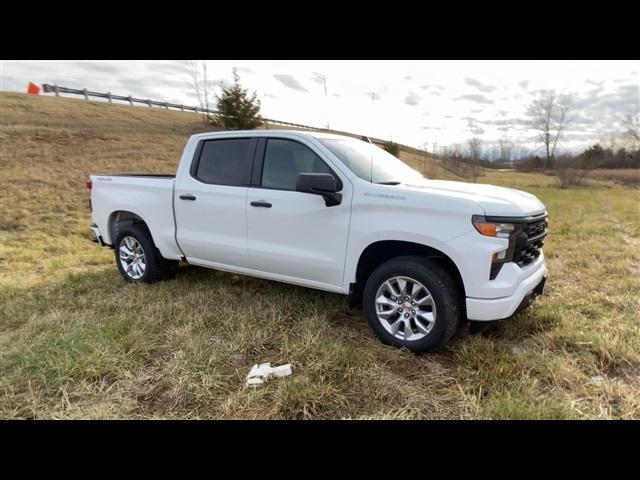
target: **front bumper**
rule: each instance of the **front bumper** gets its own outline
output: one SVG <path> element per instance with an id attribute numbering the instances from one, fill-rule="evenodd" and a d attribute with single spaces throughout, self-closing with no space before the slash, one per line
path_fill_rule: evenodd
<path id="1" fill-rule="evenodd" d="M 477 321 L 489 321 L 503 319 L 509 317 L 521 309 L 529 305 L 537 295 L 541 294 L 547 277 L 548 271 L 545 264 L 541 262 L 541 265 L 529 276 L 522 281 L 514 293 L 511 296 L 492 299 L 482 299 L 467 297 L 466 301 L 467 319 Z"/>

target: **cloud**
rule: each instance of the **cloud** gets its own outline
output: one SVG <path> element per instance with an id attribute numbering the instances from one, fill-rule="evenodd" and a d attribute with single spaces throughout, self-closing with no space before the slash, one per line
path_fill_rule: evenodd
<path id="1" fill-rule="evenodd" d="M 526 90 L 530 82 L 529 80 L 523 80 L 519 82 L 518 81 L 518 85 L 523 89 Z"/>
<path id="2" fill-rule="evenodd" d="M 10 76 L 0 75 L 0 90 L 5 91 L 19 91 L 26 92 L 28 83 L 23 80 Z M 37 85 L 40 87 L 42 85 Z"/>
<path id="3" fill-rule="evenodd" d="M 586 84 L 590 84 L 598 87 L 602 87 L 604 84 L 605 83 L 604 80 L 600 81 L 599 82 L 594 80 L 588 79 L 586 79 L 585 82 Z"/>
<path id="4" fill-rule="evenodd" d="M 445 90 L 445 87 L 440 85 L 434 84 L 426 84 L 419 87 L 422 89 L 434 89 Z"/>
<path id="5" fill-rule="evenodd" d="M 440 96 L 445 89 L 443 86 L 434 84 L 426 84 L 419 87 L 422 89 L 427 90 L 430 95 Z"/>
<path id="6" fill-rule="evenodd" d="M 490 120 L 478 121 L 484 125 L 508 126 L 519 125 L 529 125 L 529 120 L 525 118 L 512 118 L 508 119 L 502 119 Z"/>
<path id="7" fill-rule="evenodd" d="M 162 101 L 164 100 L 164 96 L 162 92 L 162 86 L 157 84 L 141 82 L 139 78 L 125 78 L 119 80 L 121 91 L 113 91 L 114 94 L 128 95 L 129 94 L 135 97 L 147 98 L 153 100 Z M 184 84 L 185 90 L 190 88 Z"/>
<path id="8" fill-rule="evenodd" d="M 287 87 L 296 90 L 303 92 L 308 92 L 308 90 L 298 82 L 298 81 L 294 76 L 287 74 L 274 74 L 273 77 L 278 81 Z"/>
<path id="9" fill-rule="evenodd" d="M 487 98 L 483 95 L 479 94 L 467 94 L 453 99 L 456 100 L 467 100 L 478 103 L 489 104 L 494 104 L 494 101 Z"/>
<path id="10" fill-rule="evenodd" d="M 598 89 L 592 90 L 580 96 L 574 96 L 574 100 L 572 106 L 572 110 L 576 112 L 580 111 L 593 117 L 601 117 L 608 113 L 626 112 L 640 103 L 640 96 L 638 86 L 633 84 L 619 85 L 616 90 L 605 94 L 598 94 Z"/>
<path id="11" fill-rule="evenodd" d="M 444 130 L 445 128 L 446 127 L 441 127 L 425 126 L 421 126 L 420 129 L 427 130 Z"/>
<path id="12" fill-rule="evenodd" d="M 255 75 L 255 72 L 251 69 L 247 67 L 235 67 L 238 74 L 243 73 L 251 74 Z"/>
<path id="13" fill-rule="evenodd" d="M 185 74 L 187 73 L 187 68 L 186 63 L 182 62 L 162 63 L 148 62 L 150 63 L 145 63 L 147 69 L 153 72 L 170 75 Z"/>
<path id="14" fill-rule="evenodd" d="M 124 71 L 123 65 L 117 65 L 112 63 L 86 62 L 74 62 L 74 65 L 80 68 L 89 72 L 96 73 L 101 73 L 105 74 L 116 75 Z"/>
<path id="15" fill-rule="evenodd" d="M 170 77 L 172 76 L 158 78 L 157 76 L 150 75 L 146 76 L 130 77 L 121 78 L 117 81 L 126 88 L 132 90 L 138 90 L 147 86 L 152 86 L 156 89 L 160 89 L 164 87 L 184 90 L 191 89 L 187 80 L 187 77 L 182 78 L 178 77 Z M 217 81 L 209 79 L 209 83 L 211 88 L 217 85 Z"/>
<path id="16" fill-rule="evenodd" d="M 374 100 L 380 100 L 382 97 L 376 92 L 369 92 L 365 93 L 366 96 L 373 99 Z"/>
<path id="17" fill-rule="evenodd" d="M 484 84 L 481 82 L 475 79 L 471 78 L 465 78 L 464 81 L 467 85 L 473 86 L 477 88 L 482 92 L 489 93 L 494 91 L 497 90 L 497 87 L 489 85 Z"/>
<path id="18" fill-rule="evenodd" d="M 418 104 L 421 99 L 422 98 L 413 92 L 409 92 L 407 96 L 405 97 L 404 102 L 405 104 L 413 106 L 419 105 Z"/>
<path id="19" fill-rule="evenodd" d="M 408 81 L 412 79 L 414 77 L 411 75 L 407 75 L 409 76 L 405 76 L 404 79 L 406 81 Z"/>

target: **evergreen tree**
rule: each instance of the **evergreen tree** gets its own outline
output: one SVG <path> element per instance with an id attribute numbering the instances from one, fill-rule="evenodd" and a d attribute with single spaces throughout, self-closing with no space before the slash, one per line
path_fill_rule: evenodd
<path id="1" fill-rule="evenodd" d="M 221 95 L 216 95 L 217 99 L 217 110 L 220 112 L 216 119 L 219 124 L 228 130 L 247 130 L 254 129 L 262 124 L 262 120 L 259 114 L 260 108 L 260 103 L 255 92 L 251 96 L 239 83 L 239 77 L 235 69 L 233 71 L 234 82 L 231 86 L 225 87 L 223 85 Z"/>
<path id="2" fill-rule="evenodd" d="M 386 151 L 395 156 L 398 157 L 400 150 L 400 146 L 392 141 L 389 141 L 385 143 L 383 147 Z"/>

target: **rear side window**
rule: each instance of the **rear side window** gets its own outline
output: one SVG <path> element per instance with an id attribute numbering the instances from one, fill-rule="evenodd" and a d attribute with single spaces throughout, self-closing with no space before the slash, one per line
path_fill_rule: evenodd
<path id="1" fill-rule="evenodd" d="M 250 182 L 254 141 L 254 139 L 231 139 L 209 140 L 204 142 L 201 148 L 198 162 L 194 176 L 203 182 L 213 184 L 235 186 L 247 186 Z"/>
<path id="2" fill-rule="evenodd" d="M 331 170 L 319 156 L 306 146 L 300 143 L 294 141 L 282 139 L 269 139 L 267 143 L 265 151 L 261 183 L 263 187 L 290 190 L 295 190 L 298 173 L 323 173 L 334 174 Z"/>

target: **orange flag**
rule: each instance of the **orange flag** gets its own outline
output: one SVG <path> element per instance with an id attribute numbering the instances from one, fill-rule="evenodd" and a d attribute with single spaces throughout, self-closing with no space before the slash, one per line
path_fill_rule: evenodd
<path id="1" fill-rule="evenodd" d="M 35 84 L 31 82 L 29 82 L 27 93 L 30 94 L 38 95 L 40 91 L 40 88 Z"/>

